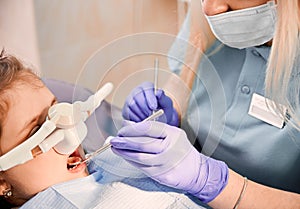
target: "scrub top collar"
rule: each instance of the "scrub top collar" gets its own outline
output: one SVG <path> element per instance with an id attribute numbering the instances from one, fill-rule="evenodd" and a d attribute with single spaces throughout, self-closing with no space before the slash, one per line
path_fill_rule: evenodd
<path id="1" fill-rule="evenodd" d="M 270 49 L 271 47 L 263 45 L 262 46 L 252 47 L 254 51 L 255 50 L 258 54 L 258 55 L 262 57 L 265 61 L 267 61 L 269 57 Z"/>
<path id="2" fill-rule="evenodd" d="M 260 46 L 250 47 L 245 50 L 251 50 L 252 53 L 257 56 L 261 57 L 266 61 L 267 61 L 269 57 L 270 49 L 271 47 L 263 45 Z M 216 40 L 212 46 L 204 53 L 208 56 L 215 54 L 213 53 L 216 52 L 217 52 L 220 47 L 225 46 L 223 43 L 218 40 Z M 240 49 L 243 50 L 245 49 Z M 229 47 L 228 45 L 227 47 Z"/>

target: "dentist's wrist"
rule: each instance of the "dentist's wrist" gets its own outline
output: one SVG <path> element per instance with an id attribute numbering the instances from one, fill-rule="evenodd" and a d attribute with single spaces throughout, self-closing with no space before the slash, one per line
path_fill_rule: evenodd
<path id="1" fill-rule="evenodd" d="M 201 165 L 198 178 L 202 178 L 199 182 L 203 181 L 203 178 L 207 178 L 204 185 L 199 185 L 198 191 L 196 191 L 195 186 L 193 190 L 194 191 L 187 191 L 196 197 L 201 201 L 204 203 L 208 203 L 214 199 L 221 193 L 228 183 L 229 169 L 228 167 L 224 162 L 216 160 L 212 158 L 207 158 L 205 162 Z"/>

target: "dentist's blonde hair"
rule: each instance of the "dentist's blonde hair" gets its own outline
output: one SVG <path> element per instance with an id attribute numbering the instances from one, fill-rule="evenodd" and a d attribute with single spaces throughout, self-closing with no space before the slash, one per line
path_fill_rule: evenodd
<path id="1" fill-rule="evenodd" d="M 277 23 L 271 49 L 266 72 L 265 85 L 265 89 L 266 97 L 276 102 L 277 105 L 268 104 L 270 108 L 275 108 L 280 115 L 293 126 L 299 130 L 300 130 L 300 31 L 300 0 L 277 0 Z M 204 51 L 210 46 L 209 42 L 212 43 L 215 38 L 212 34 L 208 25 L 206 24 L 202 24 L 198 30 L 199 36 L 206 38 L 201 40 L 201 43 L 191 44 Z M 191 28 L 195 27 L 200 23 L 204 22 L 204 16 L 197 15 L 196 11 L 191 10 L 192 12 L 192 16 L 198 16 L 198 22 L 193 25 L 191 22 Z M 191 8 L 196 5 L 201 5 L 201 1 L 197 0 L 191 0 Z M 282 107 L 277 104 L 281 104 L 287 107 L 288 115 Z M 190 41 L 194 39 L 191 36 Z M 199 20 L 200 16 L 202 21 Z"/>
<path id="2" fill-rule="evenodd" d="M 299 130 L 300 130 L 300 67 L 300 36 L 299 32 L 300 26 L 300 7 L 299 0 L 277 0 L 277 24 L 269 58 L 266 75 L 265 85 L 266 96 L 274 100 L 278 104 L 282 104 L 287 107 L 288 114 L 285 114 L 284 110 L 277 106 L 277 108 L 283 117 L 288 121 L 291 116 L 290 124 Z"/>

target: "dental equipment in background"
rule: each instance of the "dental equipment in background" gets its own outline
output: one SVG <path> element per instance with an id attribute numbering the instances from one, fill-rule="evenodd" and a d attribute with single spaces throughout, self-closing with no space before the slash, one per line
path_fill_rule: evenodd
<path id="1" fill-rule="evenodd" d="M 84 122 L 110 93 L 113 88 L 113 83 L 106 83 L 106 84 L 93 95 L 91 95 L 85 102 L 77 101 L 73 104 L 67 103 L 61 103 L 55 104 L 48 109 L 48 116 L 45 122 L 41 126 L 39 130 L 22 143 L 0 157 L 0 171 L 5 171 L 17 165 L 22 164 L 34 158 L 40 154 L 49 151 L 52 147 L 60 154 L 72 154 L 82 142 L 87 134 L 87 128 Z"/>
<path id="2" fill-rule="evenodd" d="M 69 161 L 68 166 L 74 167 L 79 165 L 83 163 L 85 163 L 90 160 L 97 155 L 103 152 L 107 149 L 111 147 L 111 145 L 112 144 L 109 143 L 105 144 L 105 145 L 101 147 L 97 150 L 92 153 L 87 155 L 87 158 L 82 161 L 74 162 L 70 162 Z M 157 111 L 142 121 L 142 122 L 147 121 L 153 120 L 162 115 L 165 112 L 161 109 Z"/>

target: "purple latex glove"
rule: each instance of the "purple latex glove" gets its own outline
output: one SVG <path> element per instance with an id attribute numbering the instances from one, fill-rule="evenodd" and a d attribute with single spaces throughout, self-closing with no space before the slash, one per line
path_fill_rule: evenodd
<path id="1" fill-rule="evenodd" d="M 130 95 L 126 99 L 122 112 L 124 119 L 129 120 L 136 122 L 140 122 L 152 114 L 154 110 L 163 109 L 165 114 L 159 118 L 158 117 L 158 121 L 164 122 L 170 125 L 174 126 L 178 126 L 179 122 L 178 115 L 175 109 L 174 109 L 172 100 L 168 96 L 167 97 L 162 89 L 158 89 L 155 95 L 153 83 L 145 82 L 140 85 L 131 91 Z"/>
<path id="2" fill-rule="evenodd" d="M 146 121 L 129 125 L 124 127 L 118 132 L 118 136 L 114 138 L 110 141 L 114 153 L 120 156 L 136 167 L 142 170 L 148 176 L 164 185 L 183 190 L 199 198 L 202 202 L 207 203 L 214 199 L 224 188 L 227 184 L 228 180 L 228 167 L 224 162 L 212 159 L 200 153 L 195 149 L 187 138 L 186 134 L 182 129 L 159 122 L 153 121 Z"/>

